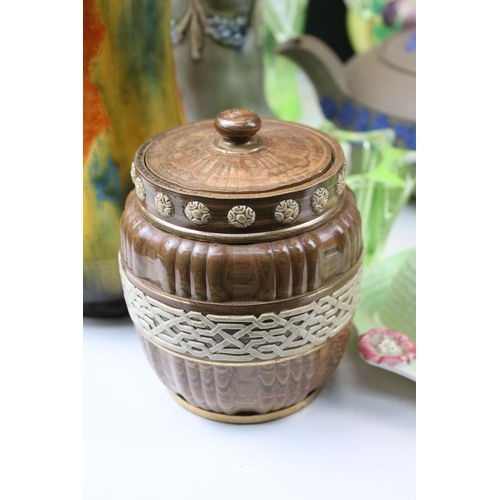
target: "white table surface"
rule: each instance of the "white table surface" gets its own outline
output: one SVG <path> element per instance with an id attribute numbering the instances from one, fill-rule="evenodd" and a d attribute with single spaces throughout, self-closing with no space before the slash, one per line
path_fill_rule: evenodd
<path id="1" fill-rule="evenodd" d="M 397 375 L 366 364 L 358 357 L 355 338 L 351 336 L 347 350 L 336 372 L 314 401 L 302 410 L 281 420 L 255 425 L 232 425 L 207 420 L 191 413 L 176 403 L 148 364 L 130 320 L 101 320 L 84 318 L 84 496 L 85 500 L 230 499 L 275 499 L 402 500 L 415 498 L 416 428 L 415 383 Z M 401 213 L 392 229 L 385 251 L 386 255 L 416 246 L 415 205 L 409 205 Z"/>

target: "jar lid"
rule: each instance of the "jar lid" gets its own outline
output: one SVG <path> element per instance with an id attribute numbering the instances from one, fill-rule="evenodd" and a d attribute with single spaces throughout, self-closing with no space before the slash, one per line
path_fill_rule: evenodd
<path id="1" fill-rule="evenodd" d="M 344 154 L 339 144 L 330 136 L 307 126 L 270 119 L 261 119 L 252 111 L 237 109 L 222 112 L 213 120 L 206 120 L 169 129 L 146 142 L 137 152 L 132 167 L 132 175 L 140 208 L 145 216 L 158 227 L 197 239 L 234 242 L 271 240 L 294 234 L 321 224 L 338 212 L 343 200 L 345 167 Z"/>

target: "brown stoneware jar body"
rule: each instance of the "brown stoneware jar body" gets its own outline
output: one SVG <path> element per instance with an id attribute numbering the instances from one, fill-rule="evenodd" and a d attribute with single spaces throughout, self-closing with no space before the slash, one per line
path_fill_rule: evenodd
<path id="1" fill-rule="evenodd" d="M 233 110 L 222 113 L 215 119 L 170 129 L 146 142 L 137 152 L 131 170 L 136 189 L 129 194 L 121 221 L 120 266 L 125 299 L 145 352 L 158 376 L 183 406 L 205 417 L 228 422 L 259 422 L 285 416 L 307 404 L 333 373 L 345 350 L 352 318 L 359 299 L 363 253 L 360 218 L 353 194 L 343 181 L 346 167 L 343 153 L 337 142 L 327 135 L 302 125 L 262 119 L 247 110 Z"/>

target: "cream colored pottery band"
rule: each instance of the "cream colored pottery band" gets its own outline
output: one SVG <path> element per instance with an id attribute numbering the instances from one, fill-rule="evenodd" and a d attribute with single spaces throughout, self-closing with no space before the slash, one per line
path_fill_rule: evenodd
<path id="1" fill-rule="evenodd" d="M 345 327 L 351 320 L 359 301 L 363 266 L 360 266 L 357 272 L 350 280 L 330 294 L 300 307 L 284 310 L 278 313 L 271 312 L 258 315 L 226 315 L 206 314 L 194 311 L 185 311 L 162 303 L 148 296 L 129 281 L 121 267 L 120 270 L 124 293 L 130 316 L 138 330 L 152 342 L 173 352 L 214 361 L 239 362 L 262 361 L 292 356 L 306 352 L 333 337 Z"/>

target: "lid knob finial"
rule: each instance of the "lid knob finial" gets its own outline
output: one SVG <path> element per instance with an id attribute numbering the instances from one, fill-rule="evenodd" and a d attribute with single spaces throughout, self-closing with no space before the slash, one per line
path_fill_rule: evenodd
<path id="1" fill-rule="evenodd" d="M 261 119 L 257 114 L 251 111 L 243 109 L 232 109 L 221 112 L 214 120 L 214 127 L 222 136 L 227 143 L 234 144 L 244 144 L 248 143 L 261 127 Z"/>

